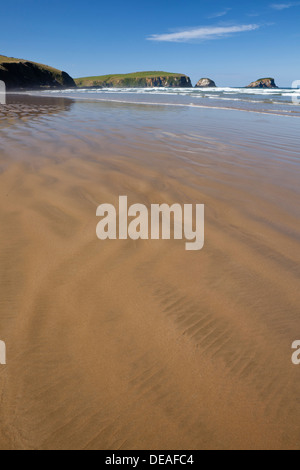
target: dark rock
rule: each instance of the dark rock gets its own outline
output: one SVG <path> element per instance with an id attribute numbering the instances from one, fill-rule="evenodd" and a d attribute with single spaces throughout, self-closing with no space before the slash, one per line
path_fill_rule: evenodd
<path id="1" fill-rule="evenodd" d="M 254 82 L 253 82 L 245 88 L 268 88 L 270 89 L 275 88 L 279 88 L 276 86 L 275 79 L 273 78 L 263 78 L 265 79 L 260 79 Z"/>

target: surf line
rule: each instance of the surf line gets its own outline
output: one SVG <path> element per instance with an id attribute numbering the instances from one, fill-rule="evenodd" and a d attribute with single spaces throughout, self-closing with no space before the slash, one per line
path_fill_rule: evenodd
<path id="1" fill-rule="evenodd" d="M 101 221 L 97 224 L 96 233 L 99 240 L 126 240 L 129 238 L 133 240 L 169 240 L 172 238 L 175 240 L 186 240 L 185 247 L 186 251 L 200 251 L 204 246 L 204 204 L 196 204 L 194 209 L 194 204 L 175 204 L 171 205 L 165 204 L 152 204 L 150 210 L 143 204 L 134 204 L 128 207 L 128 196 L 120 196 L 118 211 L 113 204 L 102 204 L 98 206 L 96 213 L 97 217 L 101 217 Z"/>

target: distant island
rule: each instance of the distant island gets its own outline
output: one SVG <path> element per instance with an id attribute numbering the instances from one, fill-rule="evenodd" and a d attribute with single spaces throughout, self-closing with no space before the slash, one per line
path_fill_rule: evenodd
<path id="1" fill-rule="evenodd" d="M 251 84 L 246 87 L 247 88 L 270 88 L 270 89 L 274 88 L 278 88 L 275 82 L 275 79 L 273 78 L 263 78 L 251 83 Z"/>
<path id="2" fill-rule="evenodd" d="M 159 87 L 176 87 L 191 88 L 192 84 L 191 80 L 188 76 L 181 74 L 157 71 L 151 71 L 149 72 L 140 72 L 125 74 L 108 75 L 89 77 L 79 78 L 75 79 L 75 82 L 78 87 L 85 88 L 91 87 L 108 88 L 112 87 L 117 88 L 128 88 L 134 87 L 138 88 Z"/>
<path id="3" fill-rule="evenodd" d="M 0 55 L 0 80 L 4 81 L 8 90 L 11 89 L 19 90 L 26 89 L 61 88 L 66 88 L 77 87 L 74 81 L 67 73 L 46 65 L 40 64 L 26 60 L 13 58 Z"/>
<path id="4" fill-rule="evenodd" d="M 210 88 L 217 87 L 215 82 L 212 80 L 208 78 L 201 78 L 197 83 L 195 87 L 198 88 Z"/>

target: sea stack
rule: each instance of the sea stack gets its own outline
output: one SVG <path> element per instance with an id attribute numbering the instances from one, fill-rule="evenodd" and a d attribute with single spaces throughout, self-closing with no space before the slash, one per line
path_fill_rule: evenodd
<path id="1" fill-rule="evenodd" d="M 216 85 L 214 81 L 208 78 L 201 78 L 198 82 L 195 87 L 202 88 L 211 88 L 216 87 Z"/>
<path id="2" fill-rule="evenodd" d="M 265 79 L 260 79 L 254 82 L 253 82 L 245 88 L 264 88 L 271 89 L 278 88 L 275 82 L 275 79 L 273 78 L 263 78 Z"/>

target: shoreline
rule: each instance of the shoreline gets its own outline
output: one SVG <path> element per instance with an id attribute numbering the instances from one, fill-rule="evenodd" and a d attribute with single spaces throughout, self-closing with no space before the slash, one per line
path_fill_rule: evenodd
<path id="1" fill-rule="evenodd" d="M 39 92 L 32 90 L 34 91 L 20 92 L 8 92 L 7 96 L 21 96 L 46 97 L 52 97 L 84 102 L 93 102 L 98 103 L 102 102 L 107 103 L 115 103 L 127 105 L 132 105 L 174 107 L 206 109 L 210 109 L 224 111 L 236 111 L 270 116 L 300 118 L 300 106 L 299 109 L 299 115 L 293 115 L 291 110 L 284 111 L 272 110 L 244 109 L 236 107 L 224 106 L 204 105 L 193 103 L 173 103 L 131 100 L 133 101 L 114 99 L 78 96 L 79 95 L 73 96 L 77 92 L 70 93 L 68 90 L 64 91 L 47 91 Z M 292 103 L 286 103 L 285 106 L 296 106 Z M 124 91 L 123 94 L 129 94 L 128 92 Z M 108 90 L 103 93 L 108 94 Z M 134 92 L 132 95 L 137 96 Z M 228 102 L 230 98 L 226 99 Z M 164 93 L 161 93 L 160 96 Z"/>

